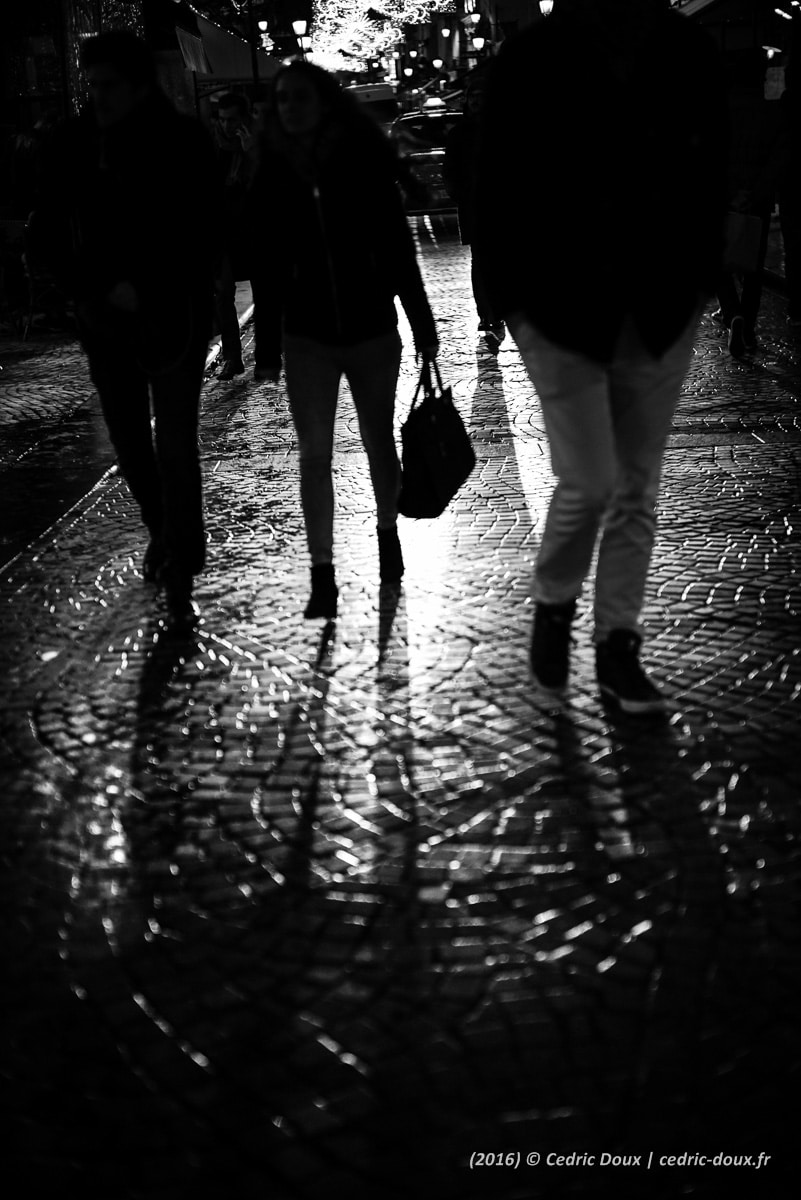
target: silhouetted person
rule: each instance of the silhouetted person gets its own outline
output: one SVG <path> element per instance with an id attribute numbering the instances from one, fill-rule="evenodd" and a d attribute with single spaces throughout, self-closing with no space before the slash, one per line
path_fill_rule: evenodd
<path id="1" fill-rule="evenodd" d="M 250 243 L 246 233 L 245 215 L 247 196 L 252 176 L 254 157 L 254 141 L 249 102 L 243 94 L 229 92 L 219 97 L 217 119 L 215 126 L 215 144 L 223 192 L 222 251 L 216 272 L 215 285 L 215 309 L 221 340 L 221 365 L 219 379 L 227 381 L 244 372 L 238 316 L 235 302 L 237 281 L 251 279 Z"/>
<path id="2" fill-rule="evenodd" d="M 446 141 L 443 173 L 446 186 L 457 207 L 460 238 L 463 245 L 471 245 L 475 222 L 475 195 L 481 109 L 483 102 L 486 72 L 482 69 L 467 79 L 464 96 L 464 118 L 452 127 Z M 471 282 L 479 323 L 479 328 L 489 349 L 496 353 L 505 335 L 505 324 L 494 312 L 476 257 L 471 254 Z"/>
<path id="3" fill-rule="evenodd" d="M 785 261 L 785 276 L 788 292 L 787 319 L 794 328 L 801 328 L 801 17 L 795 15 L 793 41 L 786 72 L 786 87 L 780 101 L 783 121 L 785 160 L 779 191 L 779 209 Z"/>
<path id="4" fill-rule="evenodd" d="M 761 220 L 761 234 L 754 269 L 743 271 L 724 270 L 718 283 L 717 294 L 720 306 L 714 317 L 728 330 L 728 344 L 731 355 L 738 357 L 757 345 L 756 328 L 762 293 L 762 276 L 768 245 L 771 218 L 782 176 L 785 158 L 781 102 L 764 98 L 765 62 L 763 51 L 757 48 L 737 56 L 728 67 L 729 141 L 728 199 L 730 210 L 749 214 Z"/>
<path id="5" fill-rule="evenodd" d="M 289 402 L 300 448 L 301 497 L 312 568 L 312 590 L 305 617 L 335 617 L 338 597 L 333 561 L 334 496 L 332 478 L 333 434 L 339 387 L 344 375 L 349 381 L 376 499 L 381 581 L 398 583 L 405 569 L 396 527 L 400 474 L 393 429 L 395 395 L 401 355 L 394 297 L 399 296 L 410 322 L 418 354 L 436 355 L 437 336 L 396 181 L 397 165 L 391 144 L 375 123 L 326 71 L 313 65 L 294 61 L 275 76 L 275 117 L 271 150 L 265 154 L 254 184 L 254 223 L 262 238 L 260 252 L 269 263 L 268 295 L 273 314 L 265 355 L 277 380 L 283 353 Z"/>
<path id="6" fill-rule="evenodd" d="M 34 222 L 36 250 L 74 295 L 80 336 L 122 474 L 138 504 L 150 537 L 143 564 L 144 578 L 164 584 L 171 613 L 180 619 L 191 616 L 193 577 L 204 569 L 205 541 L 197 434 L 198 407 L 212 319 L 215 234 L 218 224 L 213 146 L 201 123 L 178 114 L 157 86 L 154 66 L 145 45 L 128 32 L 109 32 L 82 42 L 81 59 L 87 75 L 90 103 L 84 114 L 68 124 L 54 146 L 46 174 L 47 186 Z"/>
<path id="7" fill-rule="evenodd" d="M 540 398 L 556 482 L 543 531 L 534 578 L 535 616 L 530 655 L 534 679 L 544 690 L 559 695 L 567 685 L 572 619 L 597 548 L 594 602 L 596 665 L 601 692 L 629 713 L 660 711 L 665 702 L 640 665 L 640 618 L 655 532 L 655 510 L 664 446 L 690 357 L 698 318 L 719 279 L 725 205 L 725 100 L 718 53 L 704 32 L 657 0 L 560 0 L 551 16 L 505 43 L 492 69 L 485 102 L 486 137 L 482 140 L 475 247 L 494 307 L 504 316 Z"/>

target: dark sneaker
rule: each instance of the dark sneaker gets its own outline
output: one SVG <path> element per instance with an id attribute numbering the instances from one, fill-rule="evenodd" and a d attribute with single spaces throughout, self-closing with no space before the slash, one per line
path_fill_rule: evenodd
<path id="1" fill-rule="evenodd" d="M 332 621 L 337 616 L 338 598 L 338 590 L 335 580 L 334 564 L 316 564 L 311 567 L 312 588 L 310 597 L 304 612 L 304 618 L 309 619 L 325 618 Z"/>
<path id="2" fill-rule="evenodd" d="M 194 621 L 197 615 L 197 611 L 192 600 L 193 576 L 184 568 L 167 562 L 160 573 L 160 578 L 164 588 L 168 612 L 172 621 L 178 623 L 188 623 Z"/>
<path id="3" fill-rule="evenodd" d="M 278 368 L 260 365 L 255 365 L 253 373 L 253 378 L 255 382 L 277 382 L 279 372 Z"/>
<path id="4" fill-rule="evenodd" d="M 484 334 L 484 341 L 486 346 L 493 354 L 497 354 L 506 332 L 505 324 L 501 321 L 488 326 Z"/>
<path id="5" fill-rule="evenodd" d="M 142 566 L 142 574 L 145 581 L 149 583 L 160 583 L 160 575 L 166 559 L 166 552 L 163 542 L 158 538 L 151 538 L 144 554 Z"/>
<path id="6" fill-rule="evenodd" d="M 530 652 L 530 665 L 535 681 L 543 691 L 558 694 L 564 690 L 568 680 L 572 621 L 575 613 L 576 600 L 564 604 L 551 605 L 540 602 L 536 604 Z"/>
<path id="7" fill-rule="evenodd" d="M 744 321 L 742 316 L 735 316 L 732 320 L 729 330 L 728 343 L 728 347 L 730 354 L 734 357 L 742 357 L 747 349 L 745 337 Z"/>
<path id="8" fill-rule="evenodd" d="M 404 562 L 396 526 L 389 529 L 377 528 L 379 556 L 380 582 L 394 584 L 399 583 L 404 573 Z"/>
<path id="9" fill-rule="evenodd" d="M 244 373 L 244 364 L 241 358 L 237 359 L 223 359 L 222 366 L 219 375 L 220 381 L 230 381 L 236 376 Z"/>
<path id="10" fill-rule="evenodd" d="M 639 662 L 639 652 L 642 639 L 636 632 L 625 630 L 613 630 L 607 639 L 596 646 L 596 665 L 599 687 L 603 696 L 617 704 L 623 712 L 631 714 L 663 713 L 666 708 L 665 700 L 652 682 L 648 679 Z"/>

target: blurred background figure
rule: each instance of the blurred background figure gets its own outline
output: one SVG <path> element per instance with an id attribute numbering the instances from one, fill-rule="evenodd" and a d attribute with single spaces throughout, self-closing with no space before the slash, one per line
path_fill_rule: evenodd
<path id="1" fill-rule="evenodd" d="M 487 71 L 478 68 L 468 79 L 464 95 L 464 120 L 457 123 L 450 131 L 445 145 L 444 175 L 446 186 L 457 206 L 460 237 L 462 244 L 470 246 L 473 236 L 475 217 L 475 193 L 478 156 L 480 121 Z M 480 268 L 474 255 L 471 255 L 471 283 L 479 321 L 478 330 L 483 333 L 486 345 L 495 354 L 505 335 L 505 324 L 494 312 Z"/>
<path id="2" fill-rule="evenodd" d="M 250 101 L 241 93 L 229 92 L 219 97 L 214 137 L 223 196 L 222 219 L 222 247 L 215 280 L 215 313 L 217 326 L 221 339 L 221 364 L 219 378 L 227 382 L 244 372 L 239 324 L 236 306 L 236 283 L 251 278 L 251 249 L 246 232 L 245 216 L 247 196 L 253 173 L 255 146 L 255 131 L 252 127 Z"/>
<path id="3" fill-rule="evenodd" d="M 495 310 L 504 318 L 523 358 L 542 408 L 556 482 L 540 542 L 534 578 L 535 615 L 530 648 L 531 673 L 541 691 L 559 697 L 568 683 L 573 615 L 597 551 L 593 605 L 596 672 L 601 695 L 627 713 L 659 713 L 666 701 L 640 664 L 641 614 L 656 529 L 656 508 L 663 452 L 692 351 L 698 319 L 720 276 L 725 205 L 725 94 L 717 49 L 709 36 L 659 0 L 560 0 L 550 17 L 504 43 L 492 69 L 485 100 L 473 249 Z"/>
<path id="4" fill-rule="evenodd" d="M 785 77 L 786 87 L 781 99 L 785 152 L 784 170 L 779 187 L 779 210 L 784 252 L 785 277 L 788 290 L 787 320 L 794 328 L 801 328 L 801 19 L 795 17 L 794 38 Z"/>
<path id="5" fill-rule="evenodd" d="M 141 510 L 150 538 L 143 560 L 144 578 L 164 585 L 171 616 L 181 620 L 193 617 L 192 581 L 206 564 L 202 488 L 197 437 L 198 406 L 212 321 L 213 268 L 218 252 L 214 234 L 219 225 L 214 154 L 210 138 L 198 121 L 178 114 L 157 85 L 154 65 L 145 44 L 128 32 L 108 32 L 82 42 L 81 58 L 87 77 L 90 102 L 84 114 L 67 124 L 54 139 L 33 224 L 34 250 L 75 299 L 78 329 L 122 475 Z"/>
<path id="6" fill-rule="evenodd" d="M 340 87 L 335 77 L 313 64 L 296 61 L 282 68 L 275 77 L 275 114 L 269 143 L 254 180 L 252 221 L 267 285 L 260 299 L 265 323 L 265 361 L 277 379 L 283 356 L 290 407 L 299 443 L 302 504 L 311 563 L 311 595 L 304 614 L 307 618 L 336 617 L 338 593 L 333 562 L 334 504 L 332 453 L 338 393 L 343 376 L 348 379 L 369 464 L 376 504 L 380 579 L 385 583 L 399 583 L 405 569 L 397 528 L 400 471 L 394 437 L 394 403 L 401 356 L 395 299 L 398 295 L 409 319 L 418 355 L 435 356 L 438 339 L 397 184 L 397 162 L 393 147 L 374 121 Z"/>
<path id="7" fill-rule="evenodd" d="M 259 382 L 275 381 L 275 372 L 264 357 L 268 336 L 263 331 L 265 307 L 260 299 L 265 287 L 269 287 L 269 266 L 264 255 L 260 256 L 255 252 L 255 238 L 250 223 L 250 208 L 246 206 L 245 235 L 249 240 L 250 251 L 248 257 L 253 308 L 254 360 L 254 381 Z M 274 113 L 274 97 L 271 85 L 261 84 L 255 91 L 252 102 L 252 129 L 254 138 L 253 159 L 253 179 L 266 152 Z"/>
<path id="8" fill-rule="evenodd" d="M 766 59 L 762 50 L 758 48 L 737 56 L 727 64 L 729 164 L 728 175 L 728 203 L 731 211 L 750 214 L 761 220 L 761 235 L 754 269 L 739 272 L 727 270 L 722 273 L 717 290 L 719 309 L 712 315 L 727 330 L 729 351 L 736 358 L 757 346 L 757 323 L 762 294 L 762 276 L 768 245 L 771 217 L 778 195 L 786 159 L 786 154 L 781 102 L 777 100 L 766 100 L 764 95 Z"/>

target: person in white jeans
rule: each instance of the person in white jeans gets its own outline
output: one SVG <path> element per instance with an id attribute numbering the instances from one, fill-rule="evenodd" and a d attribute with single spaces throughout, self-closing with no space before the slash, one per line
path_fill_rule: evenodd
<path id="1" fill-rule="evenodd" d="M 643 346 L 632 323 L 626 323 L 612 362 L 604 364 L 548 340 L 523 314 L 509 314 L 509 327 L 541 403 L 556 484 L 549 506 L 536 564 L 533 593 L 539 609 L 542 642 L 552 641 L 555 632 L 568 627 L 598 547 L 594 594 L 594 641 L 603 647 L 611 637 L 620 650 L 637 650 L 641 636 L 640 617 L 656 531 L 656 507 L 664 449 L 691 355 L 701 309 L 700 305 L 676 342 L 658 359 Z M 661 698 L 644 677 L 637 694 L 623 697 L 623 706 L 634 713 L 661 709 Z M 555 674 L 541 661 L 544 683 L 559 691 L 565 682 L 559 663 Z"/>
<path id="2" fill-rule="evenodd" d="M 655 512 L 664 448 L 689 361 L 700 310 L 720 280 L 726 200 L 727 119 L 721 54 L 707 33 L 659 0 L 560 0 L 551 14 L 505 42 L 490 71 L 482 113 L 473 249 L 495 311 L 505 319 L 541 401 L 556 482 L 545 525 L 534 578 L 535 616 L 529 657 L 534 682 L 549 694 L 563 694 L 568 681 L 572 621 L 597 548 L 594 606 L 597 678 L 602 695 L 630 714 L 663 711 L 665 700 L 640 665 L 641 613 L 655 534 Z"/>

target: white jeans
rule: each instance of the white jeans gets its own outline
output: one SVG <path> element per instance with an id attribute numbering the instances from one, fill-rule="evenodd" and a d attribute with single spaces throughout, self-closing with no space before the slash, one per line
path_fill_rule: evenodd
<path id="1" fill-rule="evenodd" d="M 542 405 L 556 486 L 551 499 L 537 559 L 534 582 L 534 599 L 549 604 L 562 604 L 577 597 L 588 574 L 599 535 L 594 604 L 595 640 L 602 641 L 614 628 L 637 631 L 656 530 L 655 509 L 664 450 L 680 392 L 692 353 L 700 309 L 679 338 L 660 359 L 651 358 L 631 327 L 627 329 L 612 364 L 600 364 L 551 342 L 519 314 L 510 315 L 508 325 Z"/>

